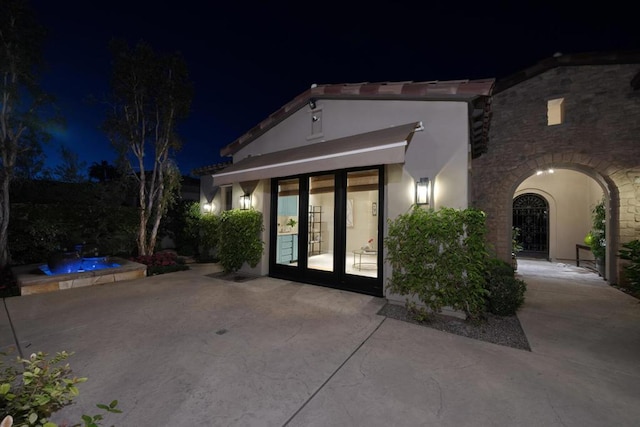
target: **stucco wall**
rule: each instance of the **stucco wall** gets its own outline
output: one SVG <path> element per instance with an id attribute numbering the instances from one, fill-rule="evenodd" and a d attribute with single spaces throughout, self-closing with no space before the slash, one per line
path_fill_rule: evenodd
<path id="1" fill-rule="evenodd" d="M 234 155 L 235 163 L 249 155 L 258 155 L 311 144 L 414 122 L 423 122 L 424 130 L 414 134 L 406 153 L 405 170 L 416 179 L 427 177 L 434 181 L 435 206 L 462 208 L 468 207 L 469 188 L 467 172 L 469 159 L 468 148 L 468 106 L 466 102 L 437 101 L 337 100 L 326 100 L 322 99 L 317 101 L 317 109 L 322 111 L 321 133 L 312 134 L 312 112 L 307 106 L 299 110 Z M 409 206 L 413 201 L 413 192 L 410 200 L 405 200 L 403 204 Z"/>
<path id="2" fill-rule="evenodd" d="M 629 83 L 640 70 L 640 65 L 601 65 L 563 66 L 551 69 L 494 95 L 492 101 L 492 118 L 489 139 L 488 152 L 472 162 L 473 174 L 472 203 L 487 212 L 488 236 L 500 257 L 506 260 L 510 257 L 511 213 L 512 197 L 517 187 L 537 170 L 551 167 L 578 170 L 592 177 L 602 184 L 608 197 L 608 240 L 607 275 L 610 281 L 616 282 L 621 266 L 616 255 L 621 243 L 637 238 L 640 234 L 640 123 L 640 91 L 634 91 Z M 565 120 L 562 125 L 547 126 L 547 100 L 561 97 L 565 100 Z"/>
<path id="3" fill-rule="evenodd" d="M 385 205 L 379 209 L 382 215 L 392 218 L 408 210 L 414 202 L 415 190 L 414 181 L 422 177 L 429 177 L 434 184 L 435 208 L 444 206 L 464 209 L 468 204 L 469 187 L 467 171 L 469 167 L 468 106 L 467 102 L 437 101 L 349 100 L 335 100 L 319 99 L 315 113 L 321 110 L 321 124 L 314 123 L 312 117 L 314 113 L 306 106 L 297 111 L 235 154 L 234 163 L 250 155 L 258 155 L 335 139 L 413 122 L 422 122 L 424 131 L 415 132 L 407 149 L 405 164 L 388 166 L 386 170 L 395 172 L 387 175 Z M 268 200 L 268 180 L 263 180 L 254 192 L 253 207 L 263 212 L 267 229 L 270 220 L 269 209 L 264 209 L 264 201 Z M 254 270 L 267 274 L 268 246 L 261 267 Z M 234 184 L 234 206 L 242 190 Z"/>

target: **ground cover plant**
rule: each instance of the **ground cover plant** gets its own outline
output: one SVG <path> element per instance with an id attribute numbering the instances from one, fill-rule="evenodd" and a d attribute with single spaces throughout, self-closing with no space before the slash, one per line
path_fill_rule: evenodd
<path id="1" fill-rule="evenodd" d="M 405 306 L 388 302 L 379 310 L 378 314 L 394 319 L 469 338 L 523 350 L 530 351 L 530 345 L 516 315 L 506 316 L 499 316 L 488 312 L 483 314 L 482 320 L 471 321 L 440 313 L 433 313 L 426 319 L 417 317 Z"/>
<path id="2" fill-rule="evenodd" d="M 147 266 L 147 276 L 150 276 L 178 271 L 188 270 L 189 266 L 185 264 L 183 259 L 177 256 L 174 252 L 168 251 L 161 251 L 163 252 L 158 252 L 152 255 L 140 255 L 135 257 L 131 257 L 130 260 Z"/>

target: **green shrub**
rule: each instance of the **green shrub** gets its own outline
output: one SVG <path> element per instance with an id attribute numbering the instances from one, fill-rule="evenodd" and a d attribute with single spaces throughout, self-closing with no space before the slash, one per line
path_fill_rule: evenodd
<path id="1" fill-rule="evenodd" d="M 218 253 L 221 264 L 225 272 L 234 272 L 239 270 L 246 261 L 251 267 L 255 267 L 261 259 L 264 248 L 264 243 L 260 238 L 261 233 L 264 229 L 262 213 L 254 210 L 235 210 L 224 211 L 220 216 L 219 227 L 219 244 Z"/>
<path id="2" fill-rule="evenodd" d="M 212 214 L 205 214 L 200 218 L 199 225 L 199 249 L 198 260 L 203 261 L 214 259 L 216 259 L 219 240 L 220 217 Z"/>
<path id="3" fill-rule="evenodd" d="M 200 212 L 200 204 L 194 201 L 179 199 L 169 207 L 161 222 L 159 234 L 162 236 L 169 236 L 173 241 L 177 250 L 181 255 L 190 256 L 197 255 L 197 250 L 199 238 L 199 223 L 202 216 Z"/>
<path id="4" fill-rule="evenodd" d="M 463 311 L 471 318 L 479 317 L 484 308 L 484 263 L 487 256 L 484 237 L 486 233 L 484 212 L 474 209 L 457 210 L 449 208 L 432 211 L 415 206 L 411 211 L 389 221 L 389 232 L 385 242 L 388 252 L 387 259 L 393 268 L 392 275 L 389 279 L 389 288 L 392 292 L 418 299 L 431 311 L 439 313 L 444 306 Z"/>
<path id="5" fill-rule="evenodd" d="M 79 394 L 77 386 L 88 379 L 73 376 L 69 364 L 62 363 L 72 354 L 62 351 L 49 359 L 47 354 L 40 352 L 32 354 L 28 359 L 17 358 L 15 363 L 9 366 L 3 367 L 3 361 L 0 360 L 0 416 L 9 415 L 13 417 L 14 426 L 57 427 L 49 419 L 53 413 L 72 403 L 73 399 Z M 92 416 L 86 415 L 82 416 L 83 425 L 88 427 L 99 426 L 98 422 L 103 419 L 102 414 Z M 117 407 L 117 400 L 108 405 L 96 405 L 103 411 L 115 413 L 121 412 Z"/>
<path id="6" fill-rule="evenodd" d="M 161 227 L 161 234 L 166 235 L 172 238 L 180 255 L 189 256 L 193 256 L 199 261 L 209 261 L 215 259 L 216 251 L 218 244 L 218 229 L 220 217 L 211 213 L 201 214 L 200 209 L 200 203 L 192 201 L 178 201 L 169 209 L 162 222 Z"/>
<path id="7" fill-rule="evenodd" d="M 135 244 L 138 216 L 137 207 L 126 206 L 130 201 L 131 194 L 125 182 L 115 181 L 106 184 L 86 182 L 80 183 L 67 183 L 44 180 L 26 180 L 16 179 L 11 182 L 12 189 L 11 212 L 8 234 L 8 247 L 13 265 L 37 263 L 45 261 L 50 253 L 66 246 L 84 243 L 97 245 L 101 255 L 130 255 Z"/>
<path id="8" fill-rule="evenodd" d="M 604 199 L 595 205 L 591 212 L 592 216 L 592 228 L 588 234 L 586 239 L 590 243 L 588 243 L 595 258 L 600 260 L 604 260 L 606 255 L 606 242 L 605 238 L 606 234 L 606 207 L 605 207 Z"/>
<path id="9" fill-rule="evenodd" d="M 521 237 L 521 232 L 520 228 L 516 227 L 512 227 L 512 255 L 515 255 L 523 250 L 523 246 L 521 243 L 520 235 Z"/>
<path id="10" fill-rule="evenodd" d="M 622 248 L 619 252 L 621 259 L 631 261 L 624 266 L 625 275 L 631 289 L 634 293 L 640 293 L 640 240 L 636 239 L 627 243 L 622 244 L 623 250 Z"/>
<path id="11" fill-rule="evenodd" d="M 135 241 L 137 222 L 137 210 L 131 207 L 115 206 L 109 207 L 89 204 L 80 206 L 60 204 L 26 204 L 11 204 L 11 219 L 9 227 L 8 244 L 11 254 L 12 264 L 27 264 L 45 262 L 49 254 L 55 251 L 78 244 L 87 243 L 96 244 L 101 255 L 113 255 L 130 252 L 135 246 Z"/>
<path id="12" fill-rule="evenodd" d="M 519 307 L 524 303 L 524 296 L 526 289 L 526 282 L 516 278 L 512 266 L 508 263 L 498 259 L 492 258 L 487 261 L 485 273 L 485 288 L 487 291 L 487 309 L 492 313 L 501 316 L 505 316 L 514 315 Z"/>

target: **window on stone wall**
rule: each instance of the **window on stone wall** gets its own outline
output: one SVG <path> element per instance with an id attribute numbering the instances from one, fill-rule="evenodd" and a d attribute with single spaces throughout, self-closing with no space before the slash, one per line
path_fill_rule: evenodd
<path id="1" fill-rule="evenodd" d="M 548 126 L 562 124 L 564 120 L 564 98 L 559 98 L 555 99 L 548 100 L 547 111 Z"/>

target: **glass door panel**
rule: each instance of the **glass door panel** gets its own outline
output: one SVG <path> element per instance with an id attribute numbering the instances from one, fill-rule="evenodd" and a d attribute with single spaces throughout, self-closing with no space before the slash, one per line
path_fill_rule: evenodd
<path id="1" fill-rule="evenodd" d="M 335 178 L 333 174 L 328 175 L 316 176 L 309 177 L 308 187 L 309 191 L 308 227 L 308 234 L 307 269 L 318 270 L 334 272 L 334 233 L 335 189 Z"/>
<path id="2" fill-rule="evenodd" d="M 278 181 L 277 203 L 276 264 L 287 265 L 297 265 L 298 259 L 299 215 L 300 211 L 299 206 L 299 178 L 282 180 Z"/>
<path id="3" fill-rule="evenodd" d="M 378 228 L 379 220 L 378 216 L 379 188 L 379 169 L 347 172 L 346 210 L 345 217 L 346 230 L 345 273 L 354 275 L 378 278 Z"/>

